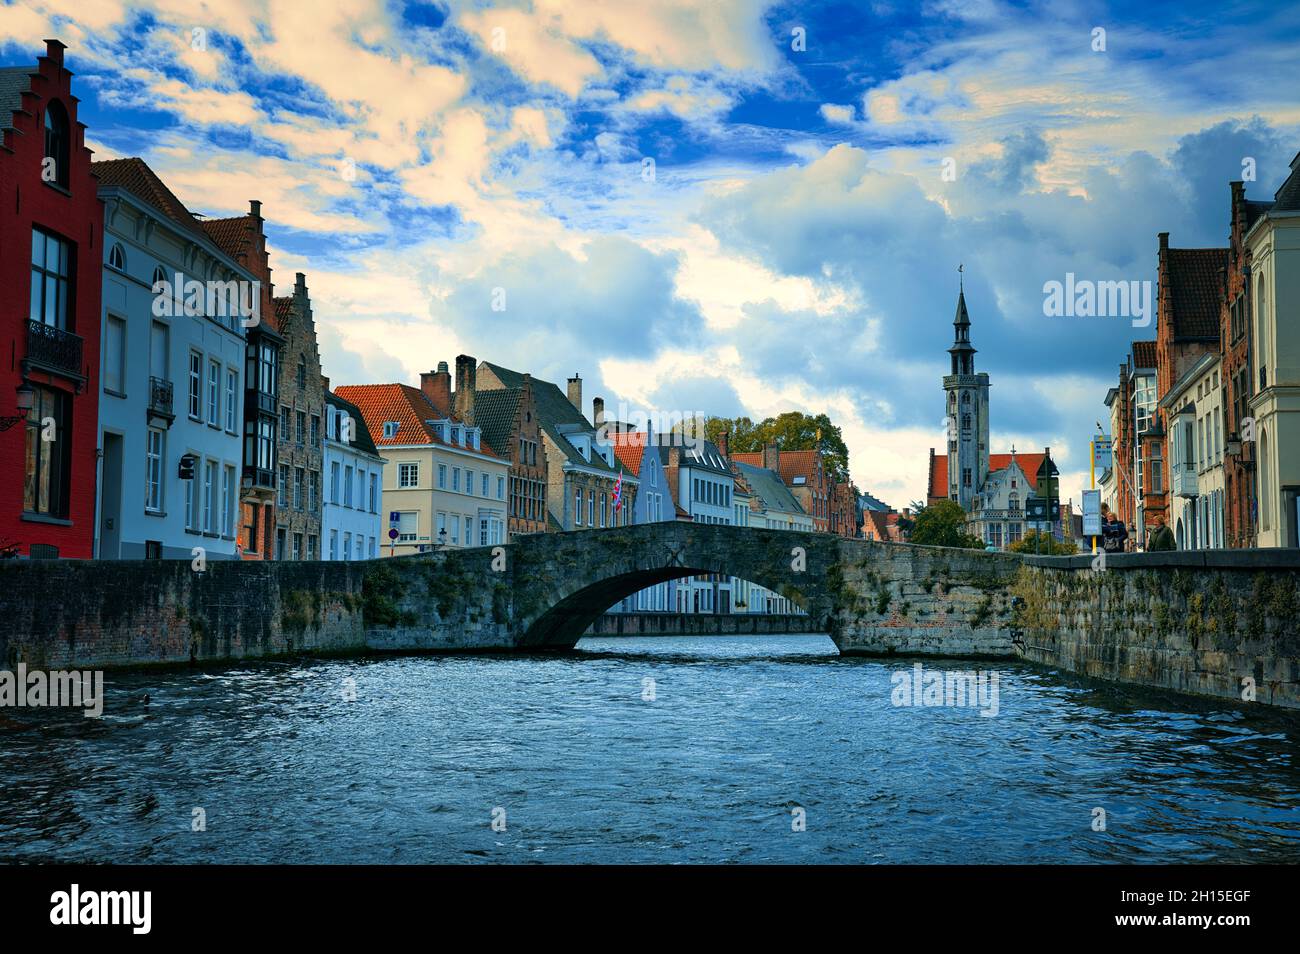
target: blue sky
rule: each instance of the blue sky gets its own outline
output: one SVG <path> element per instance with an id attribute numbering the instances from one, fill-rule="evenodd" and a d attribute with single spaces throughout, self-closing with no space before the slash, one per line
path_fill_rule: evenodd
<path id="1" fill-rule="evenodd" d="M 396 3 L 0 1 L 0 61 L 30 61 L 47 35 L 66 42 L 90 142 L 100 157 L 143 156 L 192 210 L 214 216 L 241 213 L 253 197 L 264 203 L 279 278 L 306 271 L 321 335 L 324 368 L 335 384 L 407 380 L 462 351 L 559 381 L 577 370 L 608 406 L 760 417 L 792 408 L 828 413 L 844 427 L 856 483 L 897 506 L 924 495 L 927 448 L 943 449 L 941 388 L 961 263 L 980 367 L 992 374 L 992 449 L 1054 447 L 1068 496 L 1084 485 L 1090 428 L 1133 338 L 1154 336 L 1121 318 L 1045 318 L 1042 284 L 1065 278 L 1154 280 L 1158 231 L 1182 248 L 1226 244 L 1228 184 L 1253 160 L 1249 197 L 1271 197 L 1300 147 L 1300 9 L 1271 4 L 879 3 L 648 2 Z"/>

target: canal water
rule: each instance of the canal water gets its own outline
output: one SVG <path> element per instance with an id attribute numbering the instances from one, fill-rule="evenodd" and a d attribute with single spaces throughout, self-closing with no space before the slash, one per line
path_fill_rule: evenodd
<path id="1" fill-rule="evenodd" d="M 1300 861 L 1300 716 L 1091 682 L 1014 662 L 922 661 L 926 670 L 981 668 L 998 676 L 996 706 L 894 706 L 895 699 L 926 700 L 900 684 L 915 677 L 914 660 L 840 659 L 825 636 L 585 639 L 574 653 L 555 657 L 453 656 L 254 664 L 194 672 L 157 672 L 110 678 L 104 718 L 37 710 L 0 709 L 0 861 L 303 863 L 546 862 L 1054 863 Z"/>

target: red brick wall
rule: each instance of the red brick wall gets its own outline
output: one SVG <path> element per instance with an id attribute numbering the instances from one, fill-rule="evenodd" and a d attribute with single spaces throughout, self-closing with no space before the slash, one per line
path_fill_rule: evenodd
<path id="1" fill-rule="evenodd" d="M 62 67 L 62 46 L 53 41 L 38 62 L 31 88 L 36 95 L 22 96 L 23 111 L 12 114 L 14 129 L 6 132 L 0 150 L 0 347 L 0 417 L 16 414 L 16 390 L 23 380 L 22 362 L 27 353 L 32 228 L 37 226 L 59 236 L 74 247 L 72 293 L 68 330 L 83 338 L 81 372 L 87 379 L 79 391 L 74 381 L 35 370 L 27 377 L 32 384 L 62 391 L 71 403 L 69 426 L 70 479 L 66 525 L 23 519 L 26 427 L 21 423 L 0 434 L 0 542 L 18 543 L 23 554 L 35 543 L 57 546 L 62 557 L 87 558 L 92 557 L 96 505 L 103 216 L 103 203 L 97 198 L 97 180 L 90 172 L 91 152 L 84 147 L 85 129 L 77 120 L 77 101 L 71 90 L 72 74 Z M 67 111 L 71 125 L 67 190 L 42 181 L 45 111 L 51 99 L 58 99 Z"/>

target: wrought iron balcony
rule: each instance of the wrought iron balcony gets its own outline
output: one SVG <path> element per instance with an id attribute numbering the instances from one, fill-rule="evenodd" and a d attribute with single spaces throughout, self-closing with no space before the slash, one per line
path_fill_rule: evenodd
<path id="1" fill-rule="evenodd" d="M 148 413 L 150 418 L 161 418 L 170 423 L 175 417 L 173 410 L 173 382 L 151 375 L 150 382 Z"/>
<path id="2" fill-rule="evenodd" d="M 27 353 L 25 361 L 28 366 L 66 377 L 83 384 L 86 378 L 82 373 L 83 338 L 75 334 L 38 321 L 29 321 L 27 333 Z"/>

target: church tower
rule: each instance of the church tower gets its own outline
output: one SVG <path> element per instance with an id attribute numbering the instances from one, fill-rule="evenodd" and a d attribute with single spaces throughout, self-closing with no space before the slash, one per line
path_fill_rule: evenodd
<path id="1" fill-rule="evenodd" d="M 989 456 L 989 374 L 975 372 L 974 356 L 976 352 L 970 341 L 970 320 L 964 298 L 964 285 L 960 288 L 954 323 L 954 344 L 949 350 L 951 358 L 951 372 L 942 379 L 946 397 L 948 437 L 948 497 L 970 512 L 973 499 L 980 491 L 988 474 Z"/>

